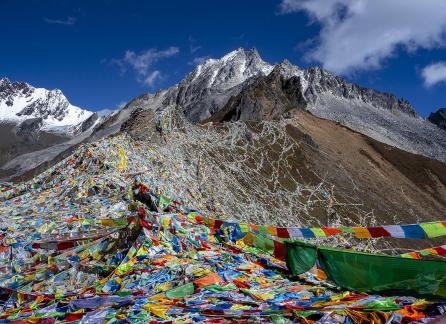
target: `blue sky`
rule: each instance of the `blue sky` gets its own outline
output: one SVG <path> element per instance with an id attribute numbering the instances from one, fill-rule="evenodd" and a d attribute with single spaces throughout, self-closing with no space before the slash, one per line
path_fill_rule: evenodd
<path id="1" fill-rule="evenodd" d="M 353 0 L 314 0 L 176 1 L 67 1 L 37 1 L 1 0 L 0 5 L 0 75 L 18 81 L 26 81 L 37 87 L 60 88 L 74 105 L 93 110 L 114 108 L 140 94 L 155 91 L 175 84 L 194 68 L 197 62 L 206 57 L 219 57 L 239 47 L 249 48 L 256 47 L 264 60 L 272 64 L 286 59 L 300 66 L 320 65 L 345 77 L 350 81 L 407 98 L 423 117 L 446 104 L 446 48 L 444 24 L 446 19 L 445 1 L 429 0 L 424 1 L 400 0 L 385 1 Z M 401 15 L 420 17 L 405 21 Z"/>

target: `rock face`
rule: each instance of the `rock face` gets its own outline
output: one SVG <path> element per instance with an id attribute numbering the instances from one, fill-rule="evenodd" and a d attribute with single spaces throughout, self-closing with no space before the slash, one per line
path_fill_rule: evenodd
<path id="1" fill-rule="evenodd" d="M 306 109 L 308 103 L 302 91 L 302 78 L 293 75 L 289 78 L 285 78 L 282 73 L 280 66 L 276 66 L 269 75 L 258 77 L 248 84 L 240 91 L 238 95 L 231 97 L 225 106 L 203 122 L 214 121 L 218 122 L 235 121 L 258 121 L 276 119 L 293 109 Z"/>
<path id="2" fill-rule="evenodd" d="M 285 80 L 294 79 L 299 85 L 293 88 L 305 101 L 309 105 L 317 105 L 320 95 L 329 93 L 335 97 L 350 100 L 356 100 L 374 107 L 396 112 L 402 112 L 414 117 L 416 113 L 412 106 L 405 99 L 399 99 L 393 95 L 361 87 L 351 83 L 320 68 L 301 69 L 287 61 L 275 65 L 271 65 L 263 61 L 255 49 L 248 51 L 238 49 L 218 60 L 210 59 L 199 66 L 177 85 L 169 89 L 165 94 L 163 105 L 179 105 L 190 121 L 199 122 L 207 119 L 221 110 L 231 97 L 236 96 L 245 88 L 249 86 L 258 79 L 267 76 L 273 71 L 275 80 L 280 76 Z"/>
<path id="3" fill-rule="evenodd" d="M 32 118 L 24 120 L 24 121 L 17 125 L 15 133 L 16 133 L 16 135 L 23 138 L 25 142 L 27 142 L 31 143 L 36 140 L 39 136 L 39 131 L 42 127 L 43 123 L 43 119 L 41 117 L 39 118 Z"/>
<path id="4" fill-rule="evenodd" d="M 238 49 L 218 60 L 212 59 L 208 60 L 199 66 L 177 85 L 171 88 L 164 94 L 165 98 L 162 102 L 164 106 L 173 105 L 179 105 L 189 120 L 193 122 L 199 122 L 205 120 L 221 110 L 231 97 L 235 96 L 253 83 L 259 84 L 258 78 L 267 77 L 274 70 L 274 75 L 271 81 L 281 76 L 285 80 L 295 79 L 291 82 L 299 83 L 292 88 L 303 98 L 308 106 L 317 104 L 321 95 L 328 94 L 341 99 L 358 101 L 376 108 L 383 109 L 394 112 L 400 112 L 414 117 L 418 116 L 412 106 L 405 99 L 399 99 L 393 95 L 361 87 L 351 83 L 320 68 L 301 69 L 286 61 L 276 65 L 271 65 L 263 61 L 255 49 L 248 51 Z"/>
<path id="5" fill-rule="evenodd" d="M 440 128 L 444 130 L 446 130 L 446 108 L 442 108 L 437 111 L 438 112 L 431 113 L 429 117 L 428 118 L 429 121 L 436 125 Z"/>
<path id="6" fill-rule="evenodd" d="M 362 87 L 358 85 L 346 82 L 346 80 L 329 72 L 317 67 L 314 67 L 304 70 L 302 77 L 307 85 L 307 87 L 301 89 L 305 92 L 305 97 L 309 103 L 314 104 L 318 102 L 320 95 L 329 93 L 335 97 L 350 100 L 355 100 L 372 106 L 379 109 L 384 109 L 389 111 L 406 113 L 408 116 L 416 117 L 417 115 L 414 109 L 408 101 L 403 99 L 398 98 L 392 94 L 379 92 L 375 90 Z"/>
<path id="7" fill-rule="evenodd" d="M 91 128 L 98 122 L 100 118 L 98 114 L 97 113 L 93 113 L 79 125 L 78 125 L 77 129 L 81 131 L 79 132 L 84 132 Z"/>

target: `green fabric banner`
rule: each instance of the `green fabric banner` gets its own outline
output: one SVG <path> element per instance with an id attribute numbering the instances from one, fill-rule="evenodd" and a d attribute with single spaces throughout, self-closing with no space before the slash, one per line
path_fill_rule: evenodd
<path id="1" fill-rule="evenodd" d="M 318 264 L 331 281 L 344 288 L 370 293 L 380 293 L 406 295 L 413 295 L 434 298 L 446 298 L 446 262 L 430 260 L 418 260 L 344 250 L 316 246 L 297 241 L 285 243 L 287 266 L 294 275 L 301 274 L 310 269 L 317 259 Z"/>
<path id="2" fill-rule="evenodd" d="M 303 244 L 296 244 L 286 243 L 285 248 L 285 257 L 287 265 L 289 269 L 293 275 L 298 275 L 304 273 L 308 271 L 313 267 L 316 262 L 317 258 L 317 250 L 314 246 L 310 245 Z"/>

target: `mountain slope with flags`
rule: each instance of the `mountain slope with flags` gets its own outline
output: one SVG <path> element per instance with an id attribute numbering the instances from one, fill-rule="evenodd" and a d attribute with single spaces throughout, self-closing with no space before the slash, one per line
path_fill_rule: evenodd
<path id="1" fill-rule="evenodd" d="M 311 267 L 298 275 L 293 271 L 288 244 L 306 238 L 325 246 L 349 247 L 375 253 L 382 253 L 386 246 L 378 236 L 406 239 L 422 238 L 412 233 L 424 233 L 423 238 L 443 237 L 446 233 L 445 221 L 424 224 L 365 227 L 348 219 L 345 227 L 324 227 L 315 220 L 295 220 L 299 228 L 263 226 L 234 220 L 240 218 L 217 209 L 206 210 L 206 197 L 200 196 L 200 186 L 195 187 L 188 183 L 185 187 L 171 182 L 173 174 L 184 175 L 186 182 L 191 170 L 184 170 L 182 165 L 168 163 L 169 153 L 159 144 L 133 140 L 128 136 L 120 135 L 81 146 L 65 159 L 27 183 L 1 186 L 0 213 L 2 222 L 0 264 L 0 319 L 5 322 L 17 321 L 38 323 L 67 322 L 97 323 L 104 322 L 223 322 L 228 321 L 349 323 L 407 323 L 441 316 L 445 305 L 444 276 L 424 289 L 424 299 L 408 296 L 400 289 L 397 295 L 381 294 L 378 286 L 354 290 L 338 284 L 332 279 L 330 270 Z M 204 201 L 202 206 L 187 205 L 195 199 Z M 387 257 L 399 260 L 403 266 L 406 259 L 396 255 Z M 409 262 L 442 262 L 411 258 Z M 323 197 L 322 190 L 313 190 L 312 196 Z"/>
<path id="2" fill-rule="evenodd" d="M 364 91 L 320 70 L 303 71 L 284 63 L 274 68 L 260 60 L 257 53 L 238 50 L 220 60 L 210 60 L 177 87 L 152 95 L 141 96 L 107 118 L 104 123 L 68 147 L 51 147 L 57 157 L 48 169 L 46 164 L 35 169 L 35 154 L 11 163 L 16 177 L 29 165 L 28 182 L 2 183 L 0 189 L 0 322 L 13 323 L 77 322 L 81 323 L 164 322 L 198 322 L 413 323 L 441 319 L 446 307 L 446 224 L 444 213 L 446 206 L 446 165 L 440 161 L 413 154 L 377 141 L 338 123 L 314 116 L 308 108 L 318 102 L 316 94 L 331 92 L 329 85 L 342 84 L 348 88 L 345 96 L 361 93 L 362 99 L 384 103 L 389 114 L 395 110 L 414 119 L 407 103 L 385 94 Z M 210 106 L 208 93 L 199 89 L 215 84 L 219 100 Z M 319 76 L 314 81 L 323 87 L 301 83 L 310 76 Z M 314 98 L 310 106 L 299 106 L 300 101 Z M 381 108 L 367 107 L 371 111 L 381 114 Z M 297 96 L 302 86 L 309 91 Z M 202 116 L 200 107 L 208 108 Z"/>

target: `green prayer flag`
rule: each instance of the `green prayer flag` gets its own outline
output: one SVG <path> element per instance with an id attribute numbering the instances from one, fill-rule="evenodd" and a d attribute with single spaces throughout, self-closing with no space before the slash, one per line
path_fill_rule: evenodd
<path id="1" fill-rule="evenodd" d="M 177 287 L 166 292 L 166 297 L 170 299 L 184 298 L 185 297 L 190 295 L 194 293 L 194 286 L 193 282 L 191 282 L 184 285 Z"/>
<path id="2" fill-rule="evenodd" d="M 446 227 L 441 223 L 427 223 L 423 224 L 420 224 L 420 225 L 423 229 L 429 238 L 433 238 L 442 236 L 446 235 Z"/>
<path id="3" fill-rule="evenodd" d="M 215 293 L 229 291 L 234 290 L 237 288 L 235 284 L 231 282 L 231 283 L 228 284 L 224 286 L 218 285 L 220 284 L 213 284 L 205 287 L 204 289 L 208 290 Z"/>

